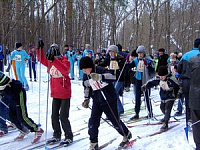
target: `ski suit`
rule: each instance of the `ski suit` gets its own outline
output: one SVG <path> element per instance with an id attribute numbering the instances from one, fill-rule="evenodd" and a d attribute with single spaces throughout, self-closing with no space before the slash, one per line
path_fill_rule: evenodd
<path id="1" fill-rule="evenodd" d="M 72 49 L 72 51 L 69 50 L 69 52 L 68 50 L 65 56 L 69 59 L 68 60 L 70 63 L 70 75 L 71 79 L 74 79 L 74 67 L 75 57 L 75 53 Z"/>
<path id="2" fill-rule="evenodd" d="M 10 60 L 14 59 L 16 64 L 16 72 L 19 80 L 24 86 L 28 86 L 28 83 L 25 76 L 25 60 L 28 59 L 26 60 L 30 59 L 30 57 L 26 52 L 25 50 L 14 50 L 11 54 L 10 58 L 12 59 Z"/>

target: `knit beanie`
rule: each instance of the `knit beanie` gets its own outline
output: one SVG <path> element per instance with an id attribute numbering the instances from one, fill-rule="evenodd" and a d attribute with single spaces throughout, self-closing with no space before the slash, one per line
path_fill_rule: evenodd
<path id="1" fill-rule="evenodd" d="M 195 39 L 194 43 L 194 47 L 197 48 L 199 47 L 200 43 L 200 38 L 196 38 L 198 39 Z"/>
<path id="2" fill-rule="evenodd" d="M 22 43 L 17 42 L 16 45 L 16 47 L 17 49 L 22 46 Z"/>
<path id="3" fill-rule="evenodd" d="M 93 68 L 94 66 L 93 61 L 90 57 L 86 56 L 87 57 L 82 57 L 80 60 L 80 70 L 88 68 Z"/>
<path id="4" fill-rule="evenodd" d="M 90 49 L 91 48 L 90 44 L 86 44 L 85 47 L 86 49 Z"/>
<path id="5" fill-rule="evenodd" d="M 164 76 L 168 74 L 168 68 L 165 66 L 160 66 L 158 69 L 158 75 L 160 76 Z"/>
<path id="6" fill-rule="evenodd" d="M 4 73 L 0 71 L 0 86 L 3 86 L 7 84 L 8 82 L 9 84 L 10 78 L 9 77 L 4 74 Z"/>
<path id="7" fill-rule="evenodd" d="M 165 52 L 165 49 L 163 48 L 158 49 L 159 52 Z"/>
<path id="8" fill-rule="evenodd" d="M 142 53 L 146 55 L 146 50 L 144 46 L 142 45 L 138 46 L 138 47 L 136 51 L 138 53 Z"/>
<path id="9" fill-rule="evenodd" d="M 118 53 L 118 47 L 115 45 L 110 45 L 107 50 L 108 54 L 110 51 L 115 51 L 113 52 Z"/>

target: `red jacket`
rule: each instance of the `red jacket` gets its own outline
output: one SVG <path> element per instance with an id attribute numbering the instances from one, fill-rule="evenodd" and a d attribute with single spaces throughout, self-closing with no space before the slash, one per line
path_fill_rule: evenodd
<path id="1" fill-rule="evenodd" d="M 41 50 L 37 49 L 36 52 L 38 59 L 41 63 L 47 67 L 47 72 L 50 73 L 51 77 L 50 81 L 51 91 L 51 97 L 56 98 L 62 99 L 66 99 L 71 98 L 71 84 L 69 76 L 70 68 L 70 63 L 66 57 L 64 56 L 60 59 L 55 58 L 53 62 L 48 61 L 44 55 L 43 49 L 41 52 L 39 51 Z M 40 58 L 40 53 L 42 54 Z M 41 57 L 41 60 L 40 59 Z"/>

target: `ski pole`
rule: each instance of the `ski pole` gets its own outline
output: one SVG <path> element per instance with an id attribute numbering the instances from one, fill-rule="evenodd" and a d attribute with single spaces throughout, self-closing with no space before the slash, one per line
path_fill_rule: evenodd
<path id="1" fill-rule="evenodd" d="M 117 84 L 118 83 L 124 69 L 127 62 L 127 60 L 126 60 L 121 71 L 120 70 L 120 74 L 118 78 L 116 83 L 115 84 L 115 89 Z"/>
<path id="2" fill-rule="evenodd" d="M 6 104 L 0 99 L 0 101 L 3 105 L 9 109 L 9 106 Z"/>
<path id="3" fill-rule="evenodd" d="M 116 128 L 105 119 L 102 117 L 100 118 L 103 120 L 109 125 L 115 129 Z M 93 110 L 91 109 L 93 108 L 89 107 L 90 110 Z"/>
<path id="4" fill-rule="evenodd" d="M 39 51 L 40 51 L 39 55 L 40 59 L 39 74 L 39 109 L 38 107 L 39 111 L 38 114 L 39 112 L 38 117 L 38 124 L 40 124 L 40 105 L 41 91 L 41 51 L 42 51 L 41 47 L 39 47 Z"/>

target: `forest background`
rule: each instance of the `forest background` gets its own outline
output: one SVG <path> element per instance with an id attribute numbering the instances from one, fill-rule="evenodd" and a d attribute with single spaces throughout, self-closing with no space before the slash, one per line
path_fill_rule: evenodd
<path id="1" fill-rule="evenodd" d="M 168 53 L 176 51 L 184 53 L 192 48 L 194 39 L 200 36 L 200 0 L 14 0 L 0 0 L 0 43 L 5 47 L 13 51 L 16 42 L 22 42 L 27 50 L 29 45 L 37 45 L 38 37 L 42 37 L 44 41 L 46 50 L 54 42 L 60 45 L 61 50 L 65 44 L 72 44 L 77 48 L 88 43 L 92 46 L 92 49 L 105 48 L 111 44 L 116 44 L 120 43 L 124 49 L 128 49 L 131 51 L 138 45 L 144 45 L 151 54 L 161 47 L 166 49 Z"/>

